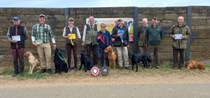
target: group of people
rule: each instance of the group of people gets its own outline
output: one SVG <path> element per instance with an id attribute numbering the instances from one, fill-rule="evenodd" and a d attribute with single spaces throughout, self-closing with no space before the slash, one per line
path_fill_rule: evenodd
<path id="1" fill-rule="evenodd" d="M 115 47 L 118 57 L 118 64 L 120 68 L 128 68 L 129 66 L 128 48 L 130 45 L 128 28 L 124 25 L 122 19 L 115 21 L 116 25 L 110 33 L 106 28 L 106 24 L 102 23 L 99 31 L 97 25 L 93 16 L 89 16 L 89 23 L 84 26 L 83 33 L 81 34 L 77 26 L 74 25 L 75 20 L 71 16 L 68 20 L 68 24 L 63 30 L 62 37 L 66 40 L 65 44 L 66 46 L 67 64 L 69 70 L 73 70 L 77 69 L 77 63 L 78 59 L 77 58 L 79 45 L 81 44 L 84 48 L 90 58 L 92 58 L 93 65 L 97 65 L 104 66 L 104 62 L 108 67 L 108 55 L 104 51 L 105 47 L 111 46 Z M 52 30 L 50 25 L 46 24 L 46 17 L 44 14 L 40 14 L 38 20 L 39 18 L 39 23 L 33 25 L 31 37 L 32 43 L 37 49 L 41 66 L 41 69 L 39 73 L 43 73 L 48 72 L 46 73 L 52 74 L 51 53 L 51 46 L 50 42 L 51 42 L 54 50 L 56 46 L 55 36 Z M 161 42 L 163 38 L 163 31 L 160 25 L 158 25 L 158 21 L 155 16 L 152 20 L 152 24 L 148 26 L 148 22 L 147 18 L 143 18 L 143 25 L 139 29 L 138 35 L 139 39 L 139 45 L 140 53 L 147 53 L 154 63 L 154 66 L 157 67 L 159 63 L 158 58 L 158 53 Z M 7 36 L 9 41 L 11 42 L 11 51 L 13 59 L 14 71 L 14 77 L 20 73 L 21 77 L 24 75 L 24 55 L 25 41 L 28 37 L 28 33 L 25 27 L 20 25 L 20 17 L 14 15 L 13 20 L 13 25 L 8 28 Z M 169 36 L 173 39 L 173 58 L 174 68 L 176 67 L 181 68 L 184 63 L 184 50 L 186 47 L 186 41 L 191 33 L 189 27 L 184 24 L 184 17 L 180 16 L 176 25 L 172 26 Z M 70 59 L 73 51 L 73 60 Z M 178 60 L 178 53 L 181 56 Z M 82 40 L 82 43 L 79 43 L 79 40 Z M 71 65 L 74 60 L 74 66 Z"/>
<path id="2" fill-rule="evenodd" d="M 146 18 L 142 18 L 143 24 L 144 25 L 140 26 L 138 35 L 139 37 L 139 41 L 138 45 L 139 47 L 140 53 L 147 53 L 150 59 L 153 61 L 151 65 L 155 67 L 156 68 L 158 68 L 159 62 L 158 54 L 161 42 L 163 38 L 163 31 L 160 25 L 158 25 L 157 17 L 153 17 L 151 25 L 148 25 L 148 19 Z M 183 16 L 179 16 L 177 20 L 177 24 L 173 25 L 170 30 L 169 32 L 169 36 L 172 40 L 173 56 L 173 63 L 172 68 L 175 69 L 175 68 L 182 69 L 183 66 L 184 68 L 184 54 L 185 50 L 187 47 L 187 40 L 191 34 L 191 31 L 189 27 L 185 24 Z"/>

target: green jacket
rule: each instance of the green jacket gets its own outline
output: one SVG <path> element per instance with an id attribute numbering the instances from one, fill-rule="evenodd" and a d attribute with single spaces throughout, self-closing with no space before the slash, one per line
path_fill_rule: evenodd
<path id="1" fill-rule="evenodd" d="M 148 28 L 148 26 L 144 27 L 145 26 L 140 26 L 138 35 L 139 39 L 138 46 L 141 47 L 146 47 L 146 42 L 147 44 L 146 39 L 146 31 Z"/>
<path id="2" fill-rule="evenodd" d="M 161 43 L 161 41 L 163 37 L 163 31 L 161 27 L 162 26 L 157 25 L 155 28 L 151 25 L 152 26 L 149 26 L 146 32 L 146 36 L 147 44 L 150 45 L 160 45 Z"/>
<path id="3" fill-rule="evenodd" d="M 92 29 L 89 24 L 86 24 L 86 41 L 85 39 L 86 44 L 90 44 L 94 45 L 97 44 L 96 35 L 97 37 L 97 26 L 98 25 L 94 24 Z"/>
<path id="4" fill-rule="evenodd" d="M 170 30 L 169 36 L 172 38 L 173 44 L 172 42 L 172 47 L 175 49 L 186 49 L 187 43 L 187 39 L 191 34 L 190 28 L 186 25 L 184 25 L 181 27 L 180 28 L 177 24 L 173 26 L 172 27 Z M 175 34 L 182 34 L 183 38 L 181 39 L 175 39 Z"/>

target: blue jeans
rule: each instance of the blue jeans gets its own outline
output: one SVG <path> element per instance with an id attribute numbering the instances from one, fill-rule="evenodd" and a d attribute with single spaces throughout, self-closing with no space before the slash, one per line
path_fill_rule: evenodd
<path id="1" fill-rule="evenodd" d="M 105 62 L 107 67 L 108 65 L 109 67 L 108 54 L 104 52 L 104 49 L 99 47 L 98 50 L 99 55 L 98 53 L 98 55 L 100 59 L 100 63 L 99 63 L 101 67 L 103 67 Z"/>

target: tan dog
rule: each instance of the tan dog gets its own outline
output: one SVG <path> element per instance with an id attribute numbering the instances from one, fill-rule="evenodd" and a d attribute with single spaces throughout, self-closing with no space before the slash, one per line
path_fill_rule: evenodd
<path id="1" fill-rule="evenodd" d="M 203 63 L 202 65 L 202 63 L 195 60 L 190 60 L 187 65 L 187 69 L 197 69 L 204 70 L 205 68 Z"/>
<path id="2" fill-rule="evenodd" d="M 34 69 L 34 68 L 39 66 L 39 70 L 40 68 L 40 64 L 39 60 L 35 58 L 35 57 L 31 52 L 27 51 L 24 55 L 29 58 L 28 59 L 30 65 L 29 74 L 32 74 Z"/>
<path id="3" fill-rule="evenodd" d="M 116 64 L 117 56 L 115 52 L 113 50 L 111 46 L 110 46 L 106 48 L 105 48 L 104 52 L 107 53 L 108 53 L 109 66 L 113 66 L 114 70 L 116 66 Z"/>

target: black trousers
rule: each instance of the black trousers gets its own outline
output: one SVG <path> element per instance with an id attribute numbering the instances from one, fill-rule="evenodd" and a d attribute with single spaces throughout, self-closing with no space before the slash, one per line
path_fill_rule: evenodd
<path id="1" fill-rule="evenodd" d="M 18 72 L 23 73 L 24 71 L 24 48 L 20 48 L 22 49 L 11 49 L 12 57 L 13 58 L 14 72 L 16 74 L 20 73 Z"/>
<path id="2" fill-rule="evenodd" d="M 67 43 L 66 46 L 67 55 L 67 59 L 68 69 L 75 68 L 77 68 L 77 59 L 78 61 L 77 56 L 77 44 L 72 45 L 69 43 Z M 71 63 L 71 55 L 73 54 L 71 54 L 73 51 L 74 65 L 72 68 Z"/>
<path id="3" fill-rule="evenodd" d="M 87 44 L 86 45 L 86 49 L 87 53 L 91 58 L 91 53 L 92 55 L 92 61 L 94 65 L 98 64 L 97 53 L 97 47 L 98 49 L 97 45 Z"/>
<path id="4" fill-rule="evenodd" d="M 184 63 L 184 53 L 185 49 L 173 49 L 173 62 L 174 66 L 172 67 L 179 67 L 179 68 L 183 67 Z M 178 56 L 179 54 L 179 58 Z"/>

